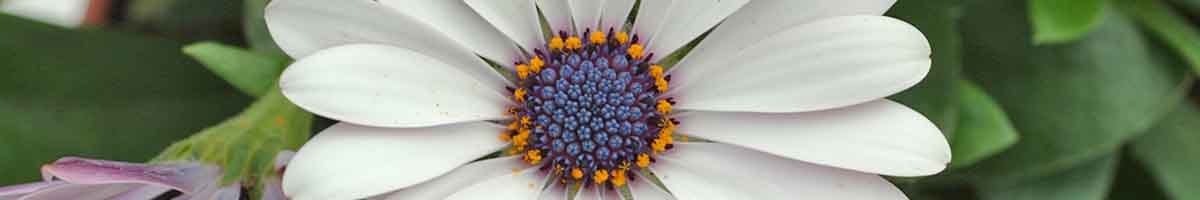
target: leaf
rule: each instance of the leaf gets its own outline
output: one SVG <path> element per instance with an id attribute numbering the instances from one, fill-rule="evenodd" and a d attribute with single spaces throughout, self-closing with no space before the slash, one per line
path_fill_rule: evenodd
<path id="1" fill-rule="evenodd" d="M 1187 62 L 1191 67 L 1195 73 L 1200 74 L 1200 31 L 1182 15 L 1176 12 L 1160 0 L 1118 0 L 1119 4 L 1123 11 L 1131 16 L 1135 17 L 1139 22 L 1162 40 Z"/>
<path id="2" fill-rule="evenodd" d="M 256 52 L 282 56 L 287 56 L 277 45 L 270 34 L 266 24 L 264 12 L 269 0 L 244 0 L 243 28 L 245 37 L 251 49 Z"/>
<path id="3" fill-rule="evenodd" d="M 958 97 L 956 93 L 956 85 L 961 76 L 962 61 L 961 56 L 962 49 L 961 36 L 958 29 L 958 14 L 960 10 L 961 0 L 923 0 L 921 1 L 900 1 L 886 14 L 913 24 L 923 33 L 932 45 L 933 53 L 933 64 L 930 72 L 921 83 L 906 91 L 896 95 L 892 98 L 920 112 L 936 124 L 948 138 L 953 138 L 955 127 L 958 123 L 959 106 Z"/>
<path id="4" fill-rule="evenodd" d="M 1057 173 L 1113 152 L 1124 142 L 1149 128 L 1182 100 L 1191 78 L 1175 59 L 1168 57 L 1145 39 L 1132 23 L 1113 12 L 1107 15 L 1093 33 L 1072 44 L 1033 46 L 1024 17 L 1024 1 L 970 1 L 965 11 L 972 14 L 964 17 L 963 28 L 965 47 L 964 72 L 994 98 L 1008 115 L 1021 138 L 1012 148 L 969 169 L 974 183 L 995 182 L 1015 183 Z"/>
<path id="5" fill-rule="evenodd" d="M 1071 42 L 1081 37 L 1094 29 L 1099 25 L 1105 15 L 1107 4 L 1107 0 L 1029 0 L 1029 17 L 1034 30 L 1034 43 L 1039 44 L 1050 44 Z"/>
<path id="6" fill-rule="evenodd" d="M 961 102 L 960 117 L 957 133 L 951 142 L 952 155 L 951 168 L 955 169 L 970 166 L 979 161 L 996 154 L 1016 143 L 1018 139 L 1018 135 L 1004 112 L 994 100 L 973 83 L 962 79 L 958 85 L 959 97 Z"/>
<path id="7" fill-rule="evenodd" d="M 243 92 L 252 96 L 261 96 L 270 89 L 287 64 L 289 59 L 285 57 L 252 52 L 235 47 L 209 42 L 202 42 L 184 47 L 183 52 L 204 64 L 210 70 Z"/>
<path id="8" fill-rule="evenodd" d="M 77 156 L 126 161 L 145 161 L 171 142 L 185 137 L 234 114 L 249 102 L 249 98 L 239 93 L 180 52 L 181 45 L 172 41 L 94 30 L 68 30 L 0 14 L 0 70 L 0 135 L 0 185 L 39 180 L 38 167 L 64 156 Z"/>
<path id="9" fill-rule="evenodd" d="M 1177 5 L 1190 14 L 1194 16 L 1200 16 L 1200 0 L 1170 0 L 1176 5 Z"/>
<path id="10" fill-rule="evenodd" d="M 239 43 L 241 39 L 242 0 L 126 0 L 124 4 L 130 5 L 121 14 L 125 14 L 121 26 L 141 32 L 148 32 L 188 43 L 199 41 L 219 41 L 227 43 Z"/>
<path id="11" fill-rule="evenodd" d="M 1196 159 L 1200 152 L 1200 113 L 1200 108 L 1190 102 L 1166 118 L 1140 138 L 1134 140 L 1131 144 L 1132 154 L 1134 158 L 1143 164 L 1153 179 L 1157 181 L 1172 199 L 1187 200 L 1200 199 L 1200 191 L 1195 189 L 1200 187 L 1200 160 Z"/>
<path id="12" fill-rule="evenodd" d="M 983 200 L 1043 200 L 1047 199 L 1060 200 L 1101 200 L 1105 198 L 1115 176 L 1118 162 L 1118 156 L 1114 154 L 1105 156 L 1097 160 L 1081 164 L 1071 169 L 1033 181 L 1007 186 L 984 185 L 979 188 L 979 194 Z"/>
<path id="13" fill-rule="evenodd" d="M 1168 199 L 1159 186 L 1148 173 L 1145 168 L 1134 159 L 1121 159 L 1116 178 L 1107 199 L 1110 200 L 1127 200 Z M 1123 156 L 1131 156 L 1130 151 L 1124 151 Z"/>

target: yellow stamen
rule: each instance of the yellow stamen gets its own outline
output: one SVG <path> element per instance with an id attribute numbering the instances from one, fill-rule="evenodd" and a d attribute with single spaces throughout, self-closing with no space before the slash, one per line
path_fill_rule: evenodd
<path id="1" fill-rule="evenodd" d="M 657 154 L 666 150 L 666 146 L 667 144 L 666 142 L 661 140 L 661 138 L 659 139 L 655 139 L 651 145 L 653 152 Z"/>
<path id="2" fill-rule="evenodd" d="M 589 39 L 593 44 L 604 44 L 607 40 L 605 32 L 601 31 L 597 31 L 595 32 L 591 32 Z"/>
<path id="3" fill-rule="evenodd" d="M 514 91 L 513 96 L 516 101 L 519 102 L 523 102 L 525 101 L 525 97 L 527 93 L 528 92 L 524 89 L 526 88 L 519 88 L 515 90 Z M 660 106 L 661 108 L 661 104 L 660 102 Z"/>
<path id="4" fill-rule="evenodd" d="M 536 56 L 534 58 L 530 60 L 530 67 L 533 72 L 540 72 L 542 68 L 545 64 L 543 60 L 540 57 Z"/>
<path id="5" fill-rule="evenodd" d="M 518 77 L 523 80 L 527 78 L 530 73 L 530 68 L 528 65 L 524 64 L 520 64 L 516 66 Z"/>
<path id="6" fill-rule="evenodd" d="M 604 183 L 604 182 L 608 180 L 609 176 L 608 172 L 604 169 L 599 169 L 601 170 L 596 171 L 593 176 L 593 181 L 598 184 Z"/>
<path id="7" fill-rule="evenodd" d="M 664 114 L 668 114 L 672 111 L 672 107 L 671 103 L 664 99 L 665 100 L 659 100 L 657 104 L 657 111 Z"/>
<path id="8" fill-rule="evenodd" d="M 658 91 L 658 92 L 662 93 L 666 92 L 669 88 L 669 84 L 667 80 L 663 78 L 657 78 L 655 82 L 656 88 Z"/>
<path id="9" fill-rule="evenodd" d="M 515 131 L 519 128 L 519 124 L 518 122 L 514 120 L 508 125 L 507 129 L 510 131 Z"/>
<path id="10" fill-rule="evenodd" d="M 524 160 L 530 164 L 535 164 L 539 163 L 542 158 L 540 151 L 541 150 L 531 150 L 526 152 L 526 156 L 525 154 Z"/>
<path id="11" fill-rule="evenodd" d="M 637 163 L 636 163 L 639 167 L 643 168 L 647 167 L 650 163 L 650 160 L 649 155 L 642 153 L 644 154 L 639 154 L 637 157 Z"/>
<path id="12" fill-rule="evenodd" d="M 616 170 L 612 172 L 612 178 L 611 182 L 614 186 L 618 187 L 623 186 L 626 182 L 625 170 Z"/>
<path id="13" fill-rule="evenodd" d="M 627 50 L 628 55 L 632 58 L 635 59 L 640 59 L 643 57 L 644 49 L 640 44 L 632 44 Z"/>
<path id="14" fill-rule="evenodd" d="M 660 78 L 666 78 L 662 75 L 664 75 L 664 68 L 660 65 L 654 64 L 656 65 L 651 65 L 651 67 L 649 69 L 651 76 L 657 79 Z"/>
<path id="15" fill-rule="evenodd" d="M 511 135 L 509 132 L 504 132 L 499 135 L 499 139 L 502 141 L 508 142 L 512 140 Z"/>
<path id="16" fill-rule="evenodd" d="M 512 137 L 512 142 L 516 150 L 523 150 L 526 145 L 528 145 L 528 139 L 531 133 L 530 129 L 524 128 L 522 128 L 518 133 L 517 135 Z"/>
<path id="17" fill-rule="evenodd" d="M 619 32 L 615 34 L 615 38 L 619 43 L 620 44 L 624 44 L 629 41 L 629 35 L 625 32 Z"/>
<path id="18" fill-rule="evenodd" d="M 582 42 L 580 38 L 574 36 L 570 36 L 566 41 L 566 48 L 569 49 L 577 49 L 582 48 Z"/>
<path id="19" fill-rule="evenodd" d="M 583 173 L 580 169 L 576 168 L 573 168 L 571 172 L 571 176 L 576 179 L 580 179 L 583 177 Z"/>
<path id="20" fill-rule="evenodd" d="M 553 50 L 559 50 L 563 48 L 564 46 L 564 40 L 560 37 L 557 36 L 553 37 L 548 45 L 549 48 Z"/>
<path id="21" fill-rule="evenodd" d="M 530 116 L 522 116 L 520 122 L 523 127 L 527 127 L 531 126 L 532 122 L 532 120 Z"/>

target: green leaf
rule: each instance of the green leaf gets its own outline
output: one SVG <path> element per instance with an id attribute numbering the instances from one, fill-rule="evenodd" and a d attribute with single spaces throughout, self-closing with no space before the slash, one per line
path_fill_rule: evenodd
<path id="1" fill-rule="evenodd" d="M 1018 134 L 1011 124 L 1006 114 L 994 100 L 973 83 L 963 80 L 958 84 L 961 103 L 961 113 L 957 132 L 951 143 L 952 155 L 951 168 L 955 169 L 970 166 L 979 161 L 996 154 L 1016 143 L 1018 139 Z"/>
<path id="2" fill-rule="evenodd" d="M 272 168 L 276 154 L 282 150 L 296 150 L 307 140 L 312 126 L 312 115 L 291 103 L 282 95 L 277 87 L 273 87 L 266 94 L 244 111 L 235 117 L 200 132 L 184 140 L 173 144 L 153 160 L 157 162 L 175 160 L 198 160 L 221 165 L 226 173 L 221 183 L 226 184 L 241 180 L 257 184 L 256 179 L 275 175 Z"/>
<path id="3" fill-rule="evenodd" d="M 287 56 L 277 45 L 270 34 L 266 24 L 264 12 L 269 0 L 244 0 L 243 28 L 245 37 L 251 49 L 257 52 L 283 56 Z"/>
<path id="4" fill-rule="evenodd" d="M 252 52 L 235 47 L 209 42 L 202 42 L 184 47 L 183 52 L 203 63 L 210 70 L 243 92 L 253 96 L 261 96 L 268 91 L 286 66 L 288 58 L 280 56 Z"/>
<path id="5" fill-rule="evenodd" d="M 1116 177 L 1116 179 L 1108 196 L 1107 200 L 1145 200 L 1149 199 L 1154 200 L 1164 200 L 1168 199 L 1159 186 L 1148 173 L 1144 167 L 1134 159 L 1121 159 Z M 1127 148 L 1123 157 L 1133 156 L 1133 154 Z"/>
<path id="6" fill-rule="evenodd" d="M 962 58 L 962 47 L 961 36 L 958 29 L 958 23 L 961 0 L 923 0 L 921 1 L 899 1 L 886 15 L 896 17 L 912 24 L 922 31 L 931 44 L 933 51 L 932 57 L 933 63 L 930 71 L 923 81 L 912 88 L 894 96 L 892 98 L 920 112 L 936 124 L 948 138 L 952 138 L 958 124 L 959 104 L 956 88 L 957 81 L 961 78 Z"/>
<path id="7" fill-rule="evenodd" d="M 1200 109 L 1195 104 L 1187 103 L 1183 109 L 1178 110 L 1163 120 L 1154 128 L 1148 131 L 1146 135 L 1133 141 L 1131 146 L 1133 156 L 1144 165 L 1148 172 L 1163 188 L 1172 199 L 1187 200 L 1200 199 L 1200 191 L 1195 189 L 1200 187 L 1200 159 L 1196 159 L 1200 152 L 1200 113 Z"/>
<path id="8" fill-rule="evenodd" d="M 142 32 L 148 32 L 188 43 L 199 41 L 219 41 L 229 43 L 239 43 L 242 38 L 242 0 L 129 0 L 124 2 L 130 6 L 124 12 L 126 16 L 125 20 L 118 21 L 122 27 Z"/>
<path id="9" fill-rule="evenodd" d="M 1048 199 L 1059 200 L 1101 200 L 1105 198 L 1115 176 L 1118 162 L 1118 155 L 1112 154 L 1093 161 L 1076 166 L 1072 169 L 1039 179 L 1019 184 L 1002 186 L 986 185 L 979 187 L 979 194 L 983 200 L 1044 200 Z"/>
<path id="10" fill-rule="evenodd" d="M 1160 0 L 1118 0 L 1119 4 L 1123 11 L 1133 17 L 1137 18 L 1140 23 L 1161 39 L 1188 63 L 1192 68 L 1195 73 L 1200 74 L 1200 31 L 1182 15 L 1176 12 Z"/>
<path id="11" fill-rule="evenodd" d="M 1177 5 L 1190 14 L 1194 16 L 1200 16 L 1200 0 L 1172 0 L 1172 4 L 1173 2 L 1176 6 Z"/>
<path id="12" fill-rule="evenodd" d="M 77 156 L 126 161 L 144 161 L 172 142 L 185 137 L 234 114 L 251 100 L 244 96 L 180 52 L 181 45 L 172 41 L 94 30 L 69 30 L 0 14 L 0 69 L 0 134 L 0 185 L 40 180 L 39 166 L 64 156 Z"/>
<path id="13" fill-rule="evenodd" d="M 966 8 L 963 24 L 965 47 L 964 73 L 975 81 L 1002 106 L 1022 139 L 1011 148 L 970 168 L 974 183 L 991 182 L 1017 183 L 1021 181 L 1054 174 L 1113 152 L 1124 142 L 1149 128 L 1183 99 L 1190 77 L 1175 59 L 1165 56 L 1157 46 L 1150 44 L 1131 22 L 1113 12 L 1107 15 L 1094 32 L 1072 44 L 1033 46 L 1024 15 L 1024 1 L 971 1 Z"/>
<path id="14" fill-rule="evenodd" d="M 1106 0 L 1029 0 L 1030 19 L 1029 18 L 1034 30 L 1034 43 L 1039 44 L 1064 43 L 1078 39 L 1092 30 L 1100 24 L 1108 5 Z"/>

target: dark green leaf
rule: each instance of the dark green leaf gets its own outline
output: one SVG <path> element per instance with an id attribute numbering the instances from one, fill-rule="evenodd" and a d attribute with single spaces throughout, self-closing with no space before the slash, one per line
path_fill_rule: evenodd
<path id="1" fill-rule="evenodd" d="M 236 44 L 242 42 L 242 0 L 128 0 L 129 10 L 125 11 L 127 15 L 123 24 L 119 25 L 140 31 L 164 36 L 187 43 L 199 41 L 218 41 Z"/>
<path id="2" fill-rule="evenodd" d="M 964 73 L 975 81 L 1003 107 L 1022 139 L 1009 150 L 978 164 L 970 170 L 976 182 L 1001 182 L 1016 183 L 1023 179 L 1029 179 L 1054 174 L 1113 152 L 1125 141 L 1146 130 L 1182 100 L 1190 80 L 1189 75 L 1178 63 L 1146 40 L 1131 22 L 1110 11 L 1094 32 L 1072 44 L 1033 46 L 1024 15 L 1024 1 L 971 1 L 967 6 L 963 24 L 965 47 Z"/>
<path id="3" fill-rule="evenodd" d="M 1143 164 L 1149 173 L 1173 199 L 1186 200 L 1200 199 L 1200 173 L 1200 159 L 1197 159 L 1200 154 L 1200 116 L 1200 111 L 1195 104 L 1187 103 L 1185 106 L 1163 120 L 1154 128 L 1148 131 L 1145 136 L 1132 141 L 1132 155 Z"/>
<path id="4" fill-rule="evenodd" d="M 1103 17 L 1108 5 L 1106 0 L 1029 0 L 1030 20 L 1033 26 L 1034 34 L 1034 42 L 1039 44 L 1062 43 L 1073 41 L 1078 39 L 1092 30 L 1099 24 Z"/>
<path id="5" fill-rule="evenodd" d="M 1116 172 L 1118 161 L 1118 155 L 1112 154 L 1090 162 L 1083 163 L 1071 169 L 1049 176 L 1019 184 L 999 186 L 991 185 L 984 185 L 979 188 L 981 199 L 988 200 L 1101 200 L 1106 197 Z"/>
<path id="6" fill-rule="evenodd" d="M 235 47 L 209 42 L 204 42 L 186 46 L 182 51 L 202 63 L 210 70 L 240 90 L 252 96 L 261 96 L 268 91 L 286 66 L 288 58 L 280 56 L 252 52 Z"/>
<path id="7" fill-rule="evenodd" d="M 920 1 L 899 1 L 886 15 L 896 17 L 912 24 L 925 34 L 933 49 L 933 64 L 930 72 L 921 83 L 906 91 L 892 97 L 894 99 L 917 110 L 930 119 L 946 134 L 948 138 L 952 138 L 957 124 L 959 104 L 955 91 L 956 81 L 961 78 L 961 69 L 962 65 L 961 54 L 962 46 L 958 26 L 958 16 L 961 2 L 957 0 L 924 0 Z"/>
<path id="8" fill-rule="evenodd" d="M 0 185 L 38 180 L 40 165 L 68 155 L 127 161 L 144 161 L 172 142 L 196 132 L 235 113 L 250 101 L 179 51 L 181 45 L 172 41 L 146 38 L 110 32 L 67 30 L 0 14 L 0 114 L 0 164 Z"/>
<path id="9" fill-rule="evenodd" d="M 973 83 L 962 79 L 959 85 L 959 96 L 962 103 L 959 124 L 956 135 L 950 143 L 953 154 L 950 168 L 960 168 L 968 166 L 1002 151 L 1016 143 L 1018 139 L 1018 134 L 1011 124 L 1006 114 L 994 100 Z"/>
<path id="10" fill-rule="evenodd" d="M 1160 38 L 1189 64 L 1196 73 L 1200 75 L 1200 33 L 1194 25 L 1188 22 L 1184 16 L 1176 12 L 1160 0 L 1118 0 L 1123 11 L 1136 18 L 1143 25 Z"/>
<path id="11" fill-rule="evenodd" d="M 1134 159 L 1121 159 L 1118 171 L 1111 190 L 1107 199 L 1110 200 L 1164 200 L 1169 199 L 1163 193 L 1158 185 L 1148 173 L 1144 167 Z M 1122 157 L 1130 158 L 1133 154 L 1126 150 Z"/>

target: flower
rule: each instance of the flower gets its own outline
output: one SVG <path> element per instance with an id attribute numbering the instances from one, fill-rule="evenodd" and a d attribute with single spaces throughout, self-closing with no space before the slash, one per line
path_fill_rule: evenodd
<path id="1" fill-rule="evenodd" d="M 159 164 L 140 164 L 70 157 L 65 157 L 42 167 L 42 173 L 46 177 L 45 181 L 0 188 L 0 199 L 40 200 L 45 199 L 53 200 L 60 199 L 122 199 L 139 200 L 162 199 L 187 199 L 238 200 L 241 193 L 239 183 L 222 187 L 217 185 L 222 174 L 218 167 L 194 162 Z"/>
<path id="2" fill-rule="evenodd" d="M 922 34 L 908 23 L 880 15 L 895 2 L 884 0 L 816 1 L 770 0 L 703 0 L 699 1 L 619 0 L 575 1 L 535 0 L 500 1 L 490 0 L 440 1 L 372 0 L 275 0 L 265 10 L 269 30 L 282 49 L 298 60 L 287 69 L 279 82 L 285 96 L 304 109 L 342 122 L 325 130 L 300 149 L 283 179 L 284 192 L 295 199 L 553 199 L 631 196 L 637 199 L 793 199 L 799 196 L 822 199 L 905 199 L 903 194 L 879 175 L 907 177 L 939 173 L 950 160 L 949 145 L 934 125 L 915 111 L 883 98 L 915 85 L 930 70 L 930 46 Z M 699 42 L 689 51 L 679 51 L 698 38 Z M 678 63 L 665 58 L 686 53 Z M 498 151 L 501 157 L 475 161 Z"/>

